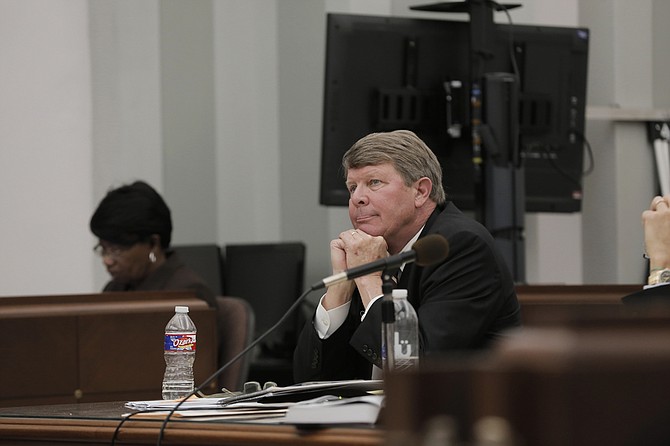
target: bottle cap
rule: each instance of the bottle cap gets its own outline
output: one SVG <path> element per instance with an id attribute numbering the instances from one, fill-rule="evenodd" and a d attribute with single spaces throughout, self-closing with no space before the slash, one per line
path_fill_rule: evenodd
<path id="1" fill-rule="evenodd" d="M 395 298 L 407 298 L 408 295 L 408 291 L 405 289 L 396 289 L 392 290 L 392 297 Z"/>
<path id="2" fill-rule="evenodd" d="M 188 313 L 189 311 L 189 307 L 187 306 L 175 306 L 175 312 L 178 313 Z"/>

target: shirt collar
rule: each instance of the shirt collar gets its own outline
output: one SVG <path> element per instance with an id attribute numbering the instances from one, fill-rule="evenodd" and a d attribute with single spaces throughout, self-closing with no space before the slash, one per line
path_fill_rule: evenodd
<path id="1" fill-rule="evenodd" d="M 409 242 L 405 245 L 401 251 L 401 253 L 410 251 L 412 248 L 413 244 L 417 241 L 425 226 L 424 224 L 419 230 Z M 403 263 L 400 268 L 401 272 L 403 269 L 404 271 L 405 263 Z"/>

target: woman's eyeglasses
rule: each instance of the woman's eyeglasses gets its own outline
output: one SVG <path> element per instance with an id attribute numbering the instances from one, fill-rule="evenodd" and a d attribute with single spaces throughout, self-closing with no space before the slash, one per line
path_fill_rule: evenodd
<path id="1" fill-rule="evenodd" d="M 116 259 L 117 258 L 130 248 L 130 246 L 124 246 L 120 245 L 108 246 L 106 247 L 98 243 L 93 249 L 96 254 L 101 257 L 107 257 Z"/>

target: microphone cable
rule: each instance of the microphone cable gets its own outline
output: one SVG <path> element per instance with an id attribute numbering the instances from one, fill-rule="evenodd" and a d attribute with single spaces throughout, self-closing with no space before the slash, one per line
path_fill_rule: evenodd
<path id="1" fill-rule="evenodd" d="M 512 19 L 511 15 L 506 5 L 497 2 L 492 0 L 489 2 L 500 11 L 502 11 L 506 14 L 509 25 L 508 34 L 509 41 L 508 48 L 510 60 L 512 66 L 513 74 L 517 77 L 520 86 L 521 82 L 521 76 L 516 59 L 514 48 L 514 23 Z"/>
<path id="2" fill-rule="evenodd" d="M 580 132 L 572 128 L 569 132 L 582 142 L 582 145 L 585 149 L 586 156 L 588 157 L 588 165 L 580 172 L 575 176 L 561 167 L 559 162 L 552 157 L 552 152 L 550 148 L 544 145 L 540 147 L 546 155 L 546 160 L 554 170 L 572 183 L 581 191 L 583 187 L 582 180 L 591 174 L 595 169 L 595 159 L 592 147 L 587 138 Z"/>
<path id="3" fill-rule="evenodd" d="M 246 347 L 226 363 L 217 370 L 201 384 L 197 387 L 185 397 L 180 400 L 168 413 L 162 423 L 157 441 L 157 446 L 161 445 L 167 425 L 170 419 L 183 403 L 196 394 L 202 394 L 200 390 L 204 388 L 230 366 L 259 344 L 264 339 L 282 324 L 304 300 L 309 293 L 314 290 L 310 288 L 303 292 L 286 311 L 280 319 Z M 129 414 L 122 419 L 116 427 L 111 440 L 111 446 L 115 446 L 118 437 L 121 429 L 125 422 L 135 415 L 144 413 L 153 412 L 165 411 L 165 409 L 147 409 L 149 410 L 137 411 Z"/>

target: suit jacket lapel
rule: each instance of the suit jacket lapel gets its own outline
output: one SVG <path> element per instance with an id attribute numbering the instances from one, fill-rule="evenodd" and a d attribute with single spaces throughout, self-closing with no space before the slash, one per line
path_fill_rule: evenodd
<path id="1" fill-rule="evenodd" d="M 417 297 L 413 295 L 410 284 L 412 283 L 410 280 L 415 272 L 418 268 L 413 262 L 405 265 L 396 288 L 401 289 L 408 289 L 408 300 L 416 309 L 418 306 Z M 443 206 L 437 206 L 426 222 L 419 238 L 431 233 L 430 229 L 439 216 L 450 203 Z"/>

